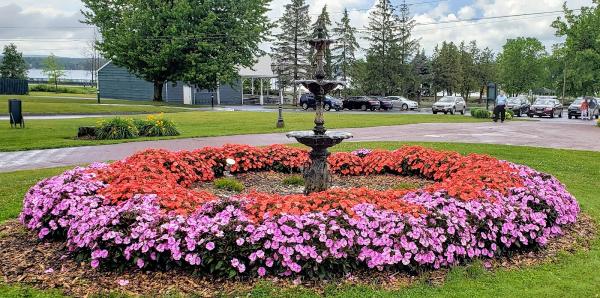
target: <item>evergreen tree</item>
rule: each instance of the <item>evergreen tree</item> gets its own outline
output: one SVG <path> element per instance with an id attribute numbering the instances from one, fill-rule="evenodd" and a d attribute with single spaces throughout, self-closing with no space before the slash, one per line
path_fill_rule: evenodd
<path id="1" fill-rule="evenodd" d="M 318 38 L 318 32 L 319 28 L 323 28 L 326 38 L 332 38 L 329 32 L 329 28 L 332 25 L 326 5 L 324 5 L 321 14 L 317 18 L 317 20 L 313 23 L 312 27 L 312 31 L 311 38 L 315 39 Z M 333 66 L 331 49 L 327 49 L 324 56 L 324 68 L 326 79 L 332 79 L 334 75 L 333 72 Z M 314 55 L 315 53 L 313 48 L 311 47 L 309 51 L 309 60 L 311 67 L 309 75 L 311 75 L 314 73 L 316 65 L 315 64 Z"/>
<path id="2" fill-rule="evenodd" d="M 23 57 L 22 53 L 18 52 L 15 44 L 10 44 L 5 46 L 3 52 L 3 56 L 2 61 L 0 61 L 0 78 L 21 79 L 27 79 L 27 72 L 28 68 L 26 63 Z"/>
<path id="3" fill-rule="evenodd" d="M 340 21 L 333 30 L 337 40 L 332 49 L 332 56 L 334 72 L 336 77 L 341 77 L 343 81 L 347 81 L 351 70 L 356 61 L 356 53 L 360 48 L 355 36 L 356 32 L 356 29 L 350 25 L 350 21 L 347 10 L 346 8 Z"/>
<path id="4" fill-rule="evenodd" d="M 292 3 L 286 5 L 284 14 L 277 22 L 280 32 L 275 35 L 275 41 L 271 51 L 274 62 L 280 64 L 281 73 L 283 76 L 283 82 L 289 82 L 293 87 L 293 99 L 295 105 L 297 102 L 297 86 L 293 81 L 308 77 L 307 73 L 310 68 L 308 57 L 309 51 L 309 47 L 306 42 L 309 39 L 310 19 L 308 12 L 309 6 L 305 4 L 305 0 L 292 0 Z"/>
<path id="5" fill-rule="evenodd" d="M 460 55 L 458 47 L 452 42 L 448 43 L 444 41 L 441 47 L 436 46 L 434 52 L 432 63 L 433 80 L 434 86 L 433 90 L 436 94 L 438 90 L 443 90 L 448 95 L 453 95 L 458 88 L 460 75 Z"/>
<path id="6" fill-rule="evenodd" d="M 420 102 L 420 98 L 426 91 L 431 89 L 432 71 L 431 66 L 431 62 L 423 50 L 421 52 L 417 52 L 411 63 L 411 83 L 408 90 L 408 95 L 411 97 L 416 98 L 418 102 Z"/>
<path id="7" fill-rule="evenodd" d="M 376 94 L 384 96 L 394 93 L 398 88 L 398 70 L 399 58 L 397 54 L 399 37 L 398 30 L 399 23 L 398 19 L 390 0 L 378 0 L 374 10 L 370 14 L 367 30 L 370 34 L 366 39 L 370 41 L 370 46 L 367 52 L 368 83 L 372 85 Z"/>
<path id="8" fill-rule="evenodd" d="M 475 41 L 473 41 L 467 46 L 464 41 L 459 44 L 459 60 L 460 68 L 459 66 L 458 86 L 461 96 L 467 100 L 469 99 L 469 96 L 472 90 L 477 87 L 477 81 L 475 65 L 475 60 L 478 55 L 478 49 L 476 45 Z"/>
<path id="9" fill-rule="evenodd" d="M 407 95 L 407 92 L 415 78 L 411 76 L 413 74 L 411 70 L 410 62 L 413 56 L 417 53 L 419 46 L 419 40 L 412 38 L 412 31 L 414 28 L 416 23 L 417 22 L 410 17 L 409 7 L 404 0 L 399 8 L 397 53 L 400 65 L 398 67 L 399 73 L 398 73 L 400 82 L 399 83 L 400 92 L 404 95 Z"/>

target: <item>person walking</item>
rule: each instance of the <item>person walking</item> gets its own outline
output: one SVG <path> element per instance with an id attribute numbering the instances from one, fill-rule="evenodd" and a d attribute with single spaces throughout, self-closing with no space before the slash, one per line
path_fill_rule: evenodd
<path id="1" fill-rule="evenodd" d="M 497 122 L 500 117 L 501 123 L 503 123 L 504 122 L 506 114 L 506 107 L 507 99 L 505 94 L 503 91 L 497 96 L 496 101 L 496 105 L 494 109 L 494 113 L 493 122 Z"/>
<path id="2" fill-rule="evenodd" d="M 580 107 L 581 113 L 581 119 L 584 120 L 590 120 L 589 111 L 589 105 L 588 100 L 589 99 L 585 98 Z"/>

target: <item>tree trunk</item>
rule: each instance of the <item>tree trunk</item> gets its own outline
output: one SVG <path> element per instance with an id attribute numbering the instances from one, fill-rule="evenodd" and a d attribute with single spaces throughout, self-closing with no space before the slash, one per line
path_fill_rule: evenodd
<path id="1" fill-rule="evenodd" d="M 480 89 L 479 104 L 482 104 L 483 102 L 483 96 L 484 90 L 484 86 L 481 86 Z"/>
<path id="2" fill-rule="evenodd" d="M 163 100 L 162 96 L 162 92 L 164 84 L 164 82 L 160 81 L 154 81 L 154 94 L 153 101 L 162 102 Z"/>

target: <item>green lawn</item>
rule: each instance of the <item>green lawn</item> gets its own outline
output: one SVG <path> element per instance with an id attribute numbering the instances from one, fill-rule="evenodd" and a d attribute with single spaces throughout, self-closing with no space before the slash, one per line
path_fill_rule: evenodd
<path id="1" fill-rule="evenodd" d="M 285 113 L 284 119 L 287 127 L 280 129 L 275 128 L 277 114 L 268 112 L 208 112 L 196 111 L 168 114 L 166 117 L 174 121 L 181 134 L 178 138 L 215 136 L 280 132 L 287 132 L 291 130 L 305 130 L 313 126 L 314 113 L 302 112 Z M 160 138 L 139 138 L 131 140 L 107 140 L 103 141 L 74 139 L 78 126 L 94 126 L 100 118 L 89 118 L 85 119 L 43 120 L 27 120 L 25 129 L 12 129 L 7 125 L 0 125 L 0 151 L 9 151 L 91 145 L 108 144 L 136 141 L 155 140 Z M 474 122 L 487 121 L 484 119 L 477 119 L 466 116 L 455 115 L 389 114 L 384 113 L 362 114 L 337 113 L 333 112 L 326 115 L 326 127 L 334 128 L 366 127 L 423 123 Z"/>
<path id="2" fill-rule="evenodd" d="M 327 284 L 321 293 L 333 297 L 505 297 L 598 297 L 600 293 L 600 239 L 595 239 L 591 251 L 582 251 L 575 253 L 562 253 L 556 262 L 521 269 L 501 270 L 486 272 L 476 265 L 455 267 L 450 273 L 446 282 L 440 286 L 432 286 L 420 281 L 405 289 L 388 290 L 375 285 L 341 285 L 337 283 Z M 600 152 L 594 152 L 494 145 L 439 143 L 411 143 L 442 149 L 454 150 L 463 153 L 485 153 L 503 159 L 531 166 L 537 169 L 554 175 L 564 183 L 581 204 L 582 210 L 600 222 Z M 0 220 L 17 216 L 24 193 L 37 179 L 61 172 L 64 169 L 46 169 L 40 170 L 0 174 L 0 195 L 3 199 L 0 203 Z M 241 291 L 235 296 L 258 297 L 313 297 L 319 295 L 316 290 L 304 287 L 284 288 L 270 282 L 261 282 L 250 291 Z M 0 284 L 0 297 L 61 297 L 55 292 L 43 292 L 12 285 L 4 285 Z M 377 143 L 343 143 L 335 150 L 351 150 L 359 148 L 396 148 L 404 143 L 397 142 L 381 142 Z"/>
<path id="3" fill-rule="evenodd" d="M 85 99 L 89 95 L 73 94 L 51 94 L 47 95 L 31 95 L 27 96 L 9 95 L 4 95 L 0 96 L 0 102 L 5 102 L 9 99 L 18 99 L 22 100 L 22 107 L 24 115 L 43 115 L 76 114 L 99 114 L 103 115 L 112 114 L 125 114 L 156 113 L 163 112 L 167 113 L 188 111 L 177 106 L 164 103 L 155 103 L 151 101 L 108 100 L 103 100 L 98 105 L 95 98 Z M 7 109 L 1 109 L 0 115 L 8 115 Z"/>

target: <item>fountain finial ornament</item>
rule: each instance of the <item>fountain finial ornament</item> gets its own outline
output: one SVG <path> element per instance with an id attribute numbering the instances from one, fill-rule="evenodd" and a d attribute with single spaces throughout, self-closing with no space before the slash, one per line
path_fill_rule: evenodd
<path id="1" fill-rule="evenodd" d="M 344 140 L 352 137 L 351 133 L 343 132 L 327 132 L 325 126 L 323 105 L 326 94 L 345 82 L 325 80 L 326 76 L 324 69 L 324 56 L 326 52 L 333 40 L 327 39 L 324 28 L 320 27 L 317 30 L 317 38 L 308 42 L 315 50 L 314 60 L 316 64 L 314 80 L 300 80 L 295 82 L 303 85 L 306 88 L 314 95 L 316 105 L 315 126 L 312 131 L 297 131 L 288 133 L 287 136 L 295 138 L 299 142 L 312 148 L 310 155 L 310 162 L 305 169 L 303 174 L 305 182 L 305 194 L 327 190 L 331 182 L 327 162 L 327 158 L 329 155 L 327 148 L 337 145 Z"/>

